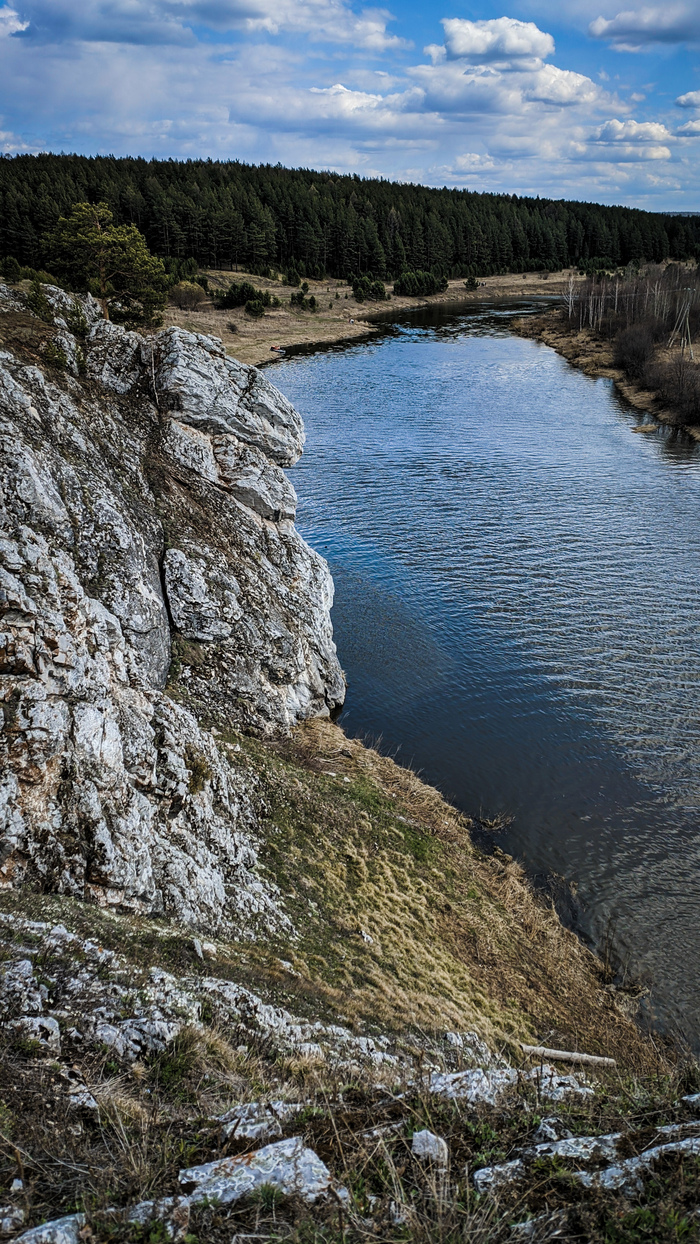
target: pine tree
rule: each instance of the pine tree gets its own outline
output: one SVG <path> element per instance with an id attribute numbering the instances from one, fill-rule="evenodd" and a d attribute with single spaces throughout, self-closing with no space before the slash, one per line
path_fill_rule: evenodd
<path id="1" fill-rule="evenodd" d="M 61 217 L 49 237 L 48 248 L 51 262 L 57 273 L 78 290 L 88 290 L 99 298 L 108 319 L 110 300 L 120 312 L 119 318 L 150 324 L 165 304 L 168 281 L 162 261 L 151 255 L 141 234 L 133 225 L 114 226 L 112 213 L 107 204 L 103 202 L 95 205 L 87 203 L 76 203 L 68 217 Z"/>

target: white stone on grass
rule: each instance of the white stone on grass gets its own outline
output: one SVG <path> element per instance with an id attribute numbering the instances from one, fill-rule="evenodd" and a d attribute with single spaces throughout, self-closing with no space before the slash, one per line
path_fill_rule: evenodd
<path id="1" fill-rule="evenodd" d="M 24 1222 L 25 1214 L 23 1209 L 9 1205 L 4 1206 L 0 1206 L 0 1236 L 9 1236 L 14 1235 Z"/>
<path id="2" fill-rule="evenodd" d="M 542 1118 L 533 1138 L 538 1143 L 545 1143 L 554 1142 L 572 1135 L 560 1119 L 555 1116 L 551 1116 Z"/>
<path id="3" fill-rule="evenodd" d="M 509 1162 L 483 1168 L 475 1172 L 473 1179 L 477 1192 L 481 1194 L 493 1194 L 505 1186 L 522 1178 L 525 1173 L 525 1165 L 519 1158 Z"/>
<path id="4" fill-rule="evenodd" d="M 567 1137 L 551 1142 L 539 1143 L 532 1152 L 539 1157 L 559 1157 L 584 1162 L 590 1162 L 596 1160 L 610 1161 L 616 1157 L 620 1142 L 623 1137 L 622 1133 L 615 1133 L 600 1136 L 576 1137 Z"/>
<path id="5" fill-rule="evenodd" d="M 267 1103 L 250 1103 L 234 1107 L 219 1118 L 224 1124 L 223 1135 L 227 1138 L 260 1140 L 282 1136 L 282 1124 L 299 1113 L 303 1108 L 302 1103 L 289 1103 L 281 1101 L 274 1101 Z"/>
<path id="6" fill-rule="evenodd" d="M 540 1098 L 552 1101 L 561 1101 L 571 1097 L 578 1097 L 584 1099 L 594 1096 L 594 1089 L 587 1084 L 580 1077 L 560 1073 L 553 1065 L 544 1063 L 534 1068 L 525 1076 L 526 1081 L 535 1082 Z"/>
<path id="7" fill-rule="evenodd" d="M 194 1189 L 188 1193 L 190 1204 L 196 1204 L 206 1199 L 228 1204 L 252 1193 L 263 1184 L 270 1185 L 286 1195 L 299 1197 L 310 1203 L 331 1190 L 332 1178 L 329 1170 L 313 1151 L 305 1146 L 302 1137 L 292 1137 L 267 1146 L 252 1154 L 221 1159 L 210 1163 L 180 1171 L 179 1179 L 184 1188 L 194 1184 Z"/>
<path id="8" fill-rule="evenodd" d="M 501 1093 L 517 1082 L 518 1074 L 513 1068 L 505 1067 L 488 1070 L 477 1068 L 455 1073 L 434 1072 L 431 1076 L 429 1085 L 431 1094 L 453 1100 L 462 1100 L 474 1104 L 481 1102 L 488 1104 L 494 1104 Z"/>
<path id="9" fill-rule="evenodd" d="M 7 1027 L 22 1034 L 29 1040 L 36 1041 L 42 1047 L 54 1054 L 59 1054 L 61 1050 L 60 1028 L 57 1020 L 51 1017 L 35 1016 L 28 1016 L 12 1021 Z"/>
<path id="10" fill-rule="evenodd" d="M 448 1165 L 449 1157 L 449 1150 L 445 1140 L 427 1129 L 413 1133 L 411 1149 L 413 1155 L 420 1159 L 433 1161 L 436 1165 L 444 1168 Z"/>
<path id="11" fill-rule="evenodd" d="M 84 1214 L 74 1214 L 51 1221 L 31 1229 L 17 1238 L 14 1244 L 80 1244 L 80 1232 L 86 1221 Z"/>
<path id="12" fill-rule="evenodd" d="M 700 1138 L 692 1137 L 686 1139 L 657 1146 L 639 1155 L 597 1172 L 577 1172 L 576 1176 L 583 1186 L 589 1188 L 595 1187 L 609 1191 L 621 1189 L 630 1194 L 640 1192 L 643 1187 L 642 1176 L 649 1173 L 656 1163 L 658 1159 L 675 1155 L 700 1156 Z"/>

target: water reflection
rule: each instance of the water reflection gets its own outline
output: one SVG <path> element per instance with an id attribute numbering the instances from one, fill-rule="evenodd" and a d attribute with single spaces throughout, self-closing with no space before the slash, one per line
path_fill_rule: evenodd
<path id="1" fill-rule="evenodd" d="M 350 681 L 344 724 L 350 732 L 378 736 L 468 811 L 515 816 L 503 844 L 538 874 L 553 870 L 578 881 L 590 934 L 599 939 L 614 918 L 620 953 L 654 982 L 654 1006 L 665 1023 L 681 1023 L 692 1038 L 700 1014 L 700 816 L 700 725 L 695 707 L 700 670 L 697 622 L 700 464 L 697 445 L 674 432 L 633 433 L 640 418 L 616 394 L 609 381 L 586 378 L 545 347 L 510 335 L 510 307 L 439 321 L 392 325 L 383 338 L 336 352 L 293 357 L 275 365 L 271 377 L 305 414 L 308 448 L 295 474 L 301 530 L 329 559 L 336 583 L 335 629 L 340 656 Z"/>

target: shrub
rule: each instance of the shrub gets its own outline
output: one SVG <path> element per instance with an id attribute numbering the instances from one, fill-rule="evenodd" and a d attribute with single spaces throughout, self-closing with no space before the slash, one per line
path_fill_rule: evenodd
<path id="1" fill-rule="evenodd" d="M 614 340 L 613 357 L 615 366 L 622 368 L 630 379 L 640 381 L 645 379 L 648 366 L 652 358 L 654 350 L 654 339 L 651 329 L 646 325 L 636 325 L 619 332 Z"/>
<path id="2" fill-rule="evenodd" d="M 366 275 L 361 277 L 353 277 L 352 282 L 353 294 L 358 302 L 369 301 L 383 301 L 387 299 L 386 290 L 384 284 L 378 280 L 374 280 L 369 276 Z"/>
<path id="3" fill-rule="evenodd" d="M 302 288 L 290 295 L 290 303 L 292 306 L 296 305 L 301 309 L 315 311 L 317 304 L 315 296 L 311 295 L 308 299 L 305 296 L 304 285 Z M 308 291 L 308 286 L 305 282 L 306 286 L 306 291 Z"/>
<path id="4" fill-rule="evenodd" d="M 32 282 L 32 287 L 27 297 L 27 303 L 30 309 L 42 320 L 47 323 L 53 323 L 54 315 L 53 310 L 43 290 L 42 284 L 36 276 Z"/>
<path id="5" fill-rule="evenodd" d="M 448 286 L 447 278 L 428 272 L 417 270 L 415 271 L 404 271 L 394 284 L 394 294 L 403 296 L 416 297 L 427 296 L 445 291 Z"/>
<path id="6" fill-rule="evenodd" d="M 181 281 L 170 290 L 169 297 L 179 309 L 194 311 L 205 301 L 206 295 L 200 284 L 187 281 Z"/>
<path id="7" fill-rule="evenodd" d="M 243 306 L 250 302 L 258 302 L 264 307 L 279 306 L 281 301 L 275 296 L 270 294 L 269 290 L 264 291 L 255 287 L 249 282 L 243 282 L 239 283 L 233 282 L 227 291 L 218 298 L 217 304 L 220 309 L 226 309 Z"/>
<path id="8" fill-rule="evenodd" d="M 245 313 L 252 318 L 261 318 L 264 314 L 264 303 L 258 299 L 251 299 L 246 302 L 245 307 Z"/>
<path id="9" fill-rule="evenodd" d="M 2 269 L 5 280 L 12 284 L 17 283 L 20 279 L 20 266 L 17 260 L 11 256 L 3 260 Z"/>
<path id="10" fill-rule="evenodd" d="M 647 378 L 648 382 L 656 391 L 662 402 L 674 410 L 676 424 L 700 424 L 700 365 L 692 362 L 684 352 L 668 363 L 661 363 L 648 369 Z"/>
<path id="11" fill-rule="evenodd" d="M 469 290 L 474 290 L 478 288 L 479 283 L 476 277 L 471 274 L 464 283 L 466 288 Z"/>
<path id="12" fill-rule="evenodd" d="M 60 370 L 65 370 L 69 364 L 65 353 L 62 348 L 49 341 L 44 350 L 44 359 L 50 365 Z"/>
<path id="13" fill-rule="evenodd" d="M 69 329 L 75 337 L 84 338 L 87 336 L 89 326 L 81 304 L 78 299 L 74 299 L 69 313 L 65 313 L 65 318 Z"/>

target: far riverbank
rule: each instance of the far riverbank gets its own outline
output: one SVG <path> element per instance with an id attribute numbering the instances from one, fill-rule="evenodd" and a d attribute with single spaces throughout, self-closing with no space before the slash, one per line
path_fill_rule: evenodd
<path id="1" fill-rule="evenodd" d="M 163 323 L 221 337 L 226 350 L 242 362 L 259 366 L 273 358 L 277 346 L 282 351 L 301 346 L 331 345 L 365 339 L 381 332 L 388 319 L 405 311 L 434 306 L 451 307 L 456 312 L 474 307 L 484 302 L 527 297 L 562 297 L 572 274 L 568 271 L 552 274 L 510 274 L 481 278 L 477 290 L 467 290 L 463 279 L 451 280 L 443 293 L 424 298 L 392 297 L 384 303 L 357 302 L 348 283 L 339 280 L 309 281 L 309 295 L 314 295 L 319 309 L 315 312 L 303 311 L 289 304 L 290 287 L 276 281 L 241 272 L 208 271 L 207 275 L 211 291 L 227 289 L 232 281 L 249 281 L 262 290 L 268 290 L 280 300 L 281 306 L 269 308 L 260 320 L 250 319 L 243 307 L 220 311 L 210 299 L 197 311 L 184 311 L 168 304 Z M 573 272 L 577 284 L 583 279 Z"/>

